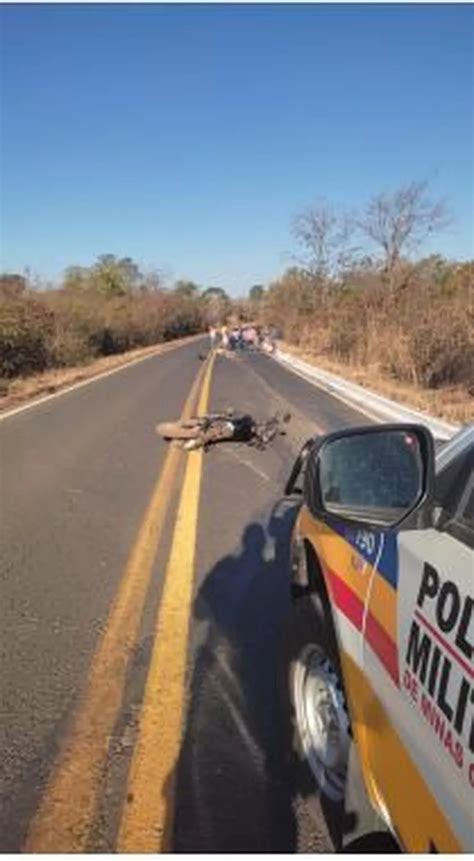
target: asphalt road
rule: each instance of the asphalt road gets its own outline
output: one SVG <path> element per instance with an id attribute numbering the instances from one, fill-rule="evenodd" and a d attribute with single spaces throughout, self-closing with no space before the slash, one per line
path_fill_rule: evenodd
<path id="1" fill-rule="evenodd" d="M 196 342 L 137 364 L 0 421 L 1 504 L 0 843 L 1 851 L 94 851 L 172 849 L 176 851 L 291 851 L 330 848 L 324 829 L 307 821 L 289 784 L 280 724 L 277 688 L 278 648 L 288 600 L 288 537 L 295 511 L 282 498 L 283 485 L 299 446 L 314 433 L 368 421 L 348 407 L 264 356 L 218 357 L 213 365 L 198 360 L 204 344 Z M 263 453 L 243 446 L 221 445 L 200 456 L 171 449 L 153 433 L 156 422 L 179 416 L 198 374 L 193 397 L 214 410 L 230 405 L 264 418 L 283 408 L 293 412 L 288 432 Z"/>

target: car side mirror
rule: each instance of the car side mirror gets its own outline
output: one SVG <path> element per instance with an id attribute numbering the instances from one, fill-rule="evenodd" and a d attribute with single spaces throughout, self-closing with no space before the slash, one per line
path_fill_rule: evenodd
<path id="1" fill-rule="evenodd" d="M 303 488 L 298 486 L 297 482 L 304 470 L 312 449 L 315 444 L 315 438 L 309 438 L 304 444 L 300 450 L 294 463 L 289 477 L 286 483 L 284 492 L 286 496 L 299 495 L 303 493 Z"/>
<path id="2" fill-rule="evenodd" d="M 434 482 L 434 445 L 431 433 L 421 425 L 398 424 L 394 425 L 378 425 L 342 431 L 326 436 L 317 447 L 306 472 L 305 495 L 310 508 L 316 515 L 385 528 L 397 526 L 427 502 L 431 502 Z"/>

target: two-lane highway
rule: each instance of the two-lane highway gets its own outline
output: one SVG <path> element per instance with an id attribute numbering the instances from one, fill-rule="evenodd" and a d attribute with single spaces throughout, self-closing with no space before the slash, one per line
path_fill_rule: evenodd
<path id="1" fill-rule="evenodd" d="M 173 848 L 178 851 L 287 851 L 328 846 L 324 830 L 309 826 L 300 815 L 289 784 L 278 715 L 276 670 L 280 632 L 287 604 L 287 538 L 294 512 L 281 498 L 283 484 L 299 445 L 310 435 L 345 425 L 366 423 L 367 419 L 262 355 L 198 360 L 205 341 L 179 347 L 0 420 L 1 592 L 0 848 L 4 851 L 143 851 Z M 294 414 L 287 433 L 263 453 L 244 446 L 222 445 L 207 452 L 186 454 L 163 443 L 154 432 L 155 423 L 194 411 L 230 406 L 264 417 L 286 408 Z"/>

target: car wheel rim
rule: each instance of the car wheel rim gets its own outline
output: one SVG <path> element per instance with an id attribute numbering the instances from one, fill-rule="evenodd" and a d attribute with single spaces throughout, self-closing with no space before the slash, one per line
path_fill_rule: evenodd
<path id="1" fill-rule="evenodd" d="M 297 727 L 304 755 L 322 793 L 334 801 L 340 801 L 344 795 L 350 740 L 349 722 L 344 696 L 337 673 L 331 662 L 317 646 L 307 646 L 299 656 L 294 669 L 293 680 L 293 690 Z"/>

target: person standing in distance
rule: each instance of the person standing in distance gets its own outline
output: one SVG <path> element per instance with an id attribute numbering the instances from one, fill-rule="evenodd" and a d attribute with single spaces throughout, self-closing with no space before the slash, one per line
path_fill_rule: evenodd
<path id="1" fill-rule="evenodd" d="M 215 326 L 211 324 L 209 327 L 210 349 L 213 350 L 215 346 L 216 342 L 217 331 Z"/>

